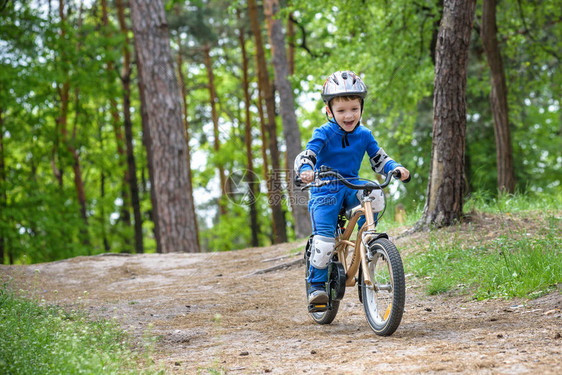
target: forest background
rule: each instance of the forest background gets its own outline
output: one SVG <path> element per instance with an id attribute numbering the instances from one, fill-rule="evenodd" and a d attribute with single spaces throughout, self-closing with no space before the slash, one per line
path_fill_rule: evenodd
<path id="1" fill-rule="evenodd" d="M 278 72 L 286 71 L 291 90 L 292 114 L 298 121 L 299 147 L 303 148 L 314 129 L 326 121 L 319 92 L 328 73 L 346 68 L 360 73 L 369 88 L 363 121 L 389 155 L 412 171 L 412 183 L 396 185 L 389 202 L 401 202 L 409 216 L 419 214 L 425 203 L 432 152 L 433 100 L 436 37 L 442 15 L 442 1 L 332 1 L 280 2 L 280 11 L 273 15 L 257 1 L 175 1 L 165 1 L 169 43 L 174 62 L 171 73 L 179 86 L 192 196 L 196 218 L 199 247 L 188 251 L 221 251 L 268 244 L 301 237 L 287 191 L 292 160 L 286 160 L 295 138 L 287 135 L 284 120 L 289 110 Z M 155 234 L 154 186 L 149 172 L 150 138 L 143 115 L 143 95 L 138 73 L 138 57 L 128 4 L 124 0 L 76 1 L 65 0 L 0 1 L 0 259 L 5 263 L 32 263 L 107 252 L 160 252 Z M 562 11 L 558 1 L 499 1 L 496 10 L 497 39 L 506 81 L 515 186 L 499 188 L 489 62 L 481 37 L 483 3 L 479 0 L 471 36 L 466 91 L 465 198 L 494 199 L 501 193 L 527 194 L 535 199 L 562 195 L 562 133 L 560 56 L 562 49 Z M 276 66 L 275 34 L 280 24 L 286 50 L 286 67 Z M 361 175 L 373 176 L 367 159 Z M 392 220 L 395 203 L 391 203 L 385 220 Z M 267 63 L 267 75 L 259 67 L 261 59 Z M 256 24 L 263 35 L 256 37 Z M 271 187 L 281 188 L 277 196 Z"/>

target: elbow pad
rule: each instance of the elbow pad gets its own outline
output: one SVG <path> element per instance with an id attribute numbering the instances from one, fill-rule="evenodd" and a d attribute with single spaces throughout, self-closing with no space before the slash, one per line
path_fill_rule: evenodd
<path id="1" fill-rule="evenodd" d="M 372 158 L 370 158 L 371 167 L 376 173 L 383 174 L 384 174 L 384 167 L 386 163 L 392 160 L 385 152 L 381 147 Z"/>
<path id="2" fill-rule="evenodd" d="M 295 159 L 294 164 L 294 169 L 296 174 L 298 175 L 302 166 L 305 165 L 310 165 L 314 171 L 314 169 L 316 162 L 316 155 L 313 151 L 309 150 L 304 150 L 303 152 L 299 153 Z"/>

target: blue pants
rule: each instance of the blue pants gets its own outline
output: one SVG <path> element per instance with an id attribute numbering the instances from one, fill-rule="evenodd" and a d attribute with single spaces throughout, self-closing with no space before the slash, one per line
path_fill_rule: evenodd
<path id="1" fill-rule="evenodd" d="M 334 238 L 336 234 L 338 215 L 342 207 L 346 210 L 361 204 L 357 196 L 358 191 L 339 184 L 330 184 L 323 187 L 313 190 L 311 194 L 311 198 L 308 205 L 312 223 L 313 231 L 313 235 L 319 235 Z M 323 288 L 325 283 L 328 279 L 328 269 L 319 269 L 310 265 L 308 280 L 313 290 Z M 364 224 L 365 220 L 364 216 L 358 220 L 359 229 Z M 357 184 L 361 184 L 361 181 L 353 181 Z"/>
<path id="2" fill-rule="evenodd" d="M 338 215 L 342 207 L 347 210 L 361 204 L 357 196 L 358 191 L 339 184 L 334 186 L 330 185 L 317 189 L 313 191 L 308 205 L 312 223 L 313 231 L 313 235 L 319 235 L 334 238 L 336 232 Z M 365 220 L 363 216 L 358 223 L 360 228 L 363 224 Z"/>

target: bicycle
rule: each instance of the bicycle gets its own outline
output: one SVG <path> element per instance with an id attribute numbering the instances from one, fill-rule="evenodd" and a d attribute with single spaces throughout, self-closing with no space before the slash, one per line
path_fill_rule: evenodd
<path id="1" fill-rule="evenodd" d="M 335 252 L 328 265 L 328 281 L 325 286 L 329 297 L 328 304 L 315 305 L 309 304 L 308 311 L 314 321 L 319 324 L 330 324 L 336 317 L 340 303 L 344 296 L 346 287 L 358 287 L 359 299 L 363 304 L 368 324 L 377 335 L 390 336 L 397 330 L 403 316 L 405 301 L 405 280 L 402 260 L 396 247 L 389 239 L 388 234 L 375 232 L 376 224 L 384 212 L 386 204 L 382 189 L 388 186 L 393 176 L 400 179 L 400 171 L 390 171 L 382 184 L 370 180 L 364 185 L 353 184 L 337 172 L 322 165 L 316 173 L 315 180 L 300 189 L 304 190 L 314 187 L 320 187 L 337 181 L 352 189 L 363 190 L 361 204 L 339 215 L 336 237 Z M 306 276 L 308 280 L 312 235 L 306 246 L 304 254 L 306 265 Z M 365 216 L 366 221 L 357 234 L 355 241 L 351 241 L 350 238 L 358 221 L 361 216 Z M 380 190 L 380 195 L 371 196 L 372 190 Z M 347 262 L 350 254 L 352 259 Z M 309 286 L 307 281 L 307 291 Z"/>

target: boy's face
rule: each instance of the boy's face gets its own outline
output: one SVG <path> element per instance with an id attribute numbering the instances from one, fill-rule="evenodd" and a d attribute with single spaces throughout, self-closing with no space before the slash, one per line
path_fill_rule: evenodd
<path id="1" fill-rule="evenodd" d="M 330 117 L 335 117 L 336 122 L 347 132 L 353 131 L 358 123 L 361 117 L 361 104 L 360 99 L 356 99 L 346 100 L 342 99 L 334 98 L 331 103 L 332 111 L 330 111 L 330 107 L 326 106 L 326 111 Z"/>

